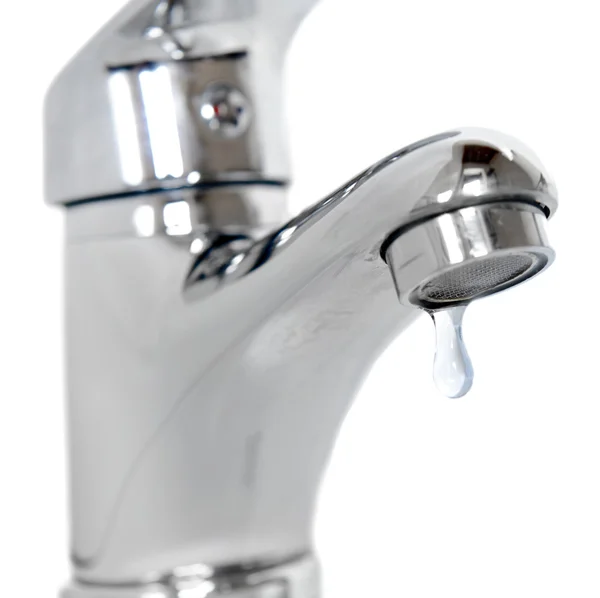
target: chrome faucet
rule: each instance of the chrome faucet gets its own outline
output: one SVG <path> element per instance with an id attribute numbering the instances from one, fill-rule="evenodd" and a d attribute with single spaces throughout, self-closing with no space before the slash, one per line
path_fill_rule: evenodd
<path id="1" fill-rule="evenodd" d="M 315 598 L 319 595 L 318 564 L 312 549 L 312 521 L 317 493 L 338 429 L 366 372 L 387 344 L 421 313 L 440 314 L 529 279 L 553 262 L 543 227 L 558 205 L 554 185 L 534 155 L 512 138 L 487 130 L 455 130 L 418 142 L 385 158 L 306 211 L 292 218 L 286 213 L 286 189 L 289 179 L 282 122 L 281 76 L 286 45 L 315 0 L 132 0 L 57 77 L 46 100 L 46 190 L 48 202 L 64 206 L 66 215 L 66 304 L 73 580 L 62 594 L 66 598 Z"/>

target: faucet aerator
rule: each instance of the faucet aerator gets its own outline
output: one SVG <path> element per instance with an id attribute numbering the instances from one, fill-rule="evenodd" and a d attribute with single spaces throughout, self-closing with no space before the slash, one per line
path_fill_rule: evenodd
<path id="1" fill-rule="evenodd" d="M 508 202 L 504 200 L 455 210 L 407 227 L 393 235 L 385 250 L 385 259 L 390 267 L 400 302 L 430 311 L 465 305 L 475 300 L 501 291 L 530 279 L 548 267 L 554 259 L 554 252 L 549 245 L 545 232 L 546 216 L 539 207 L 523 202 Z"/>

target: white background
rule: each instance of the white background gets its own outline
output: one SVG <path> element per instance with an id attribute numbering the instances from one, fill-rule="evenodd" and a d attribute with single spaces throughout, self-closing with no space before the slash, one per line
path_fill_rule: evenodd
<path id="1" fill-rule="evenodd" d="M 455 402 L 439 396 L 431 380 L 434 328 L 424 316 L 387 350 L 372 372 L 345 424 L 324 486 L 315 535 L 325 568 L 325 598 L 404 597 L 597 597 L 600 593 L 600 429 L 598 324 L 596 304 L 600 252 L 598 168 L 600 129 L 598 74 L 600 46 L 592 1 L 551 2 L 526 0 L 495 2 L 379 0 L 324 0 L 302 27 L 289 56 L 288 93 L 295 178 L 291 199 L 295 210 L 316 200 L 380 157 L 418 138 L 461 125 L 487 126 L 518 136 L 534 148 L 555 177 L 562 198 L 559 212 L 548 228 L 559 259 L 539 279 L 475 305 L 467 313 L 465 334 L 477 372 L 471 395 Z M 52 596 L 68 576 L 61 342 L 61 214 L 42 205 L 41 105 L 43 92 L 58 69 L 121 4 L 123 0 L 7 2 L 2 16 L 0 106 L 0 172 L 2 180 L 0 223 L 1 292 L 0 297 L 0 468 L 0 566 L 3 596 L 11 598 Z"/>

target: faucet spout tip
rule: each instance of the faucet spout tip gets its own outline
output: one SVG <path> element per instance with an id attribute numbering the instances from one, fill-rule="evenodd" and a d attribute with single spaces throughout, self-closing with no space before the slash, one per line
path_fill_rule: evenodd
<path id="1" fill-rule="evenodd" d="M 529 204 L 514 201 L 492 203 L 469 207 L 443 214 L 414 226 L 392 241 L 386 252 L 386 259 L 390 267 L 401 302 L 433 312 L 467 304 L 474 300 L 503 290 L 529 279 L 549 266 L 554 258 L 554 252 L 548 243 L 544 229 L 546 217 L 539 208 Z"/>

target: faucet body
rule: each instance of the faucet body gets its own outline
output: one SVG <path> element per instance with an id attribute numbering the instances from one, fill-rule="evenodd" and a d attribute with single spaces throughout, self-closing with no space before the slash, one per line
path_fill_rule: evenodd
<path id="1" fill-rule="evenodd" d="M 74 581 L 63 593 L 70 598 L 124 598 L 232 594 L 304 597 L 318 595 L 318 568 L 313 553 L 312 520 L 319 487 L 338 430 L 363 379 L 380 352 L 421 312 L 397 297 L 403 277 L 427 272 L 431 250 L 448 260 L 450 243 L 463 250 L 465 260 L 477 257 L 459 235 L 437 246 L 431 232 L 410 242 L 415 257 L 394 256 L 393 279 L 385 257 L 401 232 L 450 213 L 462 215 L 485 206 L 522 217 L 522 234 L 509 236 L 514 245 L 545 244 L 542 222 L 557 208 L 555 187 L 533 154 L 513 139 L 490 131 L 458 130 L 427 139 L 387 157 L 293 219 L 286 212 L 285 187 L 289 178 L 285 157 L 279 93 L 283 49 L 313 1 L 148 2 L 132 1 L 57 79 L 47 99 L 47 200 L 66 206 L 66 295 L 68 410 Z M 489 234 L 491 223 L 486 215 L 475 225 Z M 487 235 L 494 249 L 503 235 Z"/>

